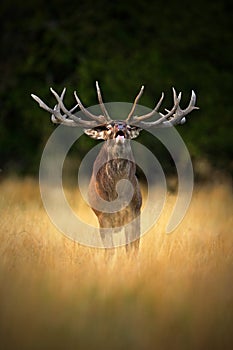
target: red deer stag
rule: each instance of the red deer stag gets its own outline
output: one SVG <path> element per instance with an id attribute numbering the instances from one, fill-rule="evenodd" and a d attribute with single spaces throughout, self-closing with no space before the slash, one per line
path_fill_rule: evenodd
<path id="1" fill-rule="evenodd" d="M 139 99 L 143 93 L 144 87 L 142 86 L 140 91 L 135 99 L 130 112 L 125 120 L 112 120 L 109 115 L 104 105 L 98 82 L 96 82 L 97 95 L 102 114 L 98 116 L 93 114 L 85 108 L 75 92 L 74 95 L 77 103 L 72 109 L 68 110 L 64 105 L 63 100 L 66 89 L 64 88 L 60 97 L 51 87 L 51 92 L 55 96 L 57 103 L 53 109 L 49 107 L 38 97 L 32 94 L 31 96 L 38 102 L 39 106 L 50 113 L 52 122 L 56 124 L 62 123 L 63 125 L 83 127 L 85 133 L 92 138 L 106 140 L 103 145 L 94 163 L 92 176 L 89 187 L 89 198 L 90 204 L 97 217 L 99 222 L 101 239 L 105 247 L 113 247 L 112 232 L 116 232 L 118 228 L 125 227 L 125 240 L 126 250 L 132 247 L 137 250 L 139 246 L 140 232 L 140 213 L 142 202 L 142 198 L 136 174 L 136 168 L 130 144 L 130 139 L 136 138 L 142 129 L 154 127 L 167 127 L 179 124 L 183 124 L 186 121 L 185 116 L 198 107 L 194 106 L 197 98 L 193 90 L 188 108 L 182 110 L 179 105 L 181 98 L 181 93 L 177 95 L 175 89 L 173 88 L 174 105 L 171 110 L 165 110 L 167 114 L 162 114 L 159 110 L 164 97 L 163 92 L 159 101 L 153 110 L 145 115 L 135 116 L 134 112 Z M 133 187 L 132 196 L 127 204 L 116 211 L 102 210 L 98 209 L 98 202 L 102 199 L 108 203 L 114 202 L 118 198 L 117 187 L 117 183 L 122 180 L 129 180 Z M 88 119 L 82 119 L 73 113 L 78 107 Z M 144 121 L 157 114 L 160 117 L 154 121 Z M 124 186 L 120 189 L 124 191 Z"/>

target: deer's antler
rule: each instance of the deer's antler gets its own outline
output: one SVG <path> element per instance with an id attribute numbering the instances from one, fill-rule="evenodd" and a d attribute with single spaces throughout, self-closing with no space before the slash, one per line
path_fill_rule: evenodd
<path id="1" fill-rule="evenodd" d="M 68 110 L 65 106 L 63 101 L 66 90 L 65 87 L 59 97 L 58 93 L 51 88 L 50 89 L 57 101 L 57 103 L 54 108 L 51 108 L 44 103 L 37 95 L 31 94 L 32 98 L 39 104 L 39 106 L 50 113 L 51 113 L 51 119 L 53 123 L 58 124 L 62 124 L 70 126 L 80 126 L 86 128 L 94 127 L 103 124 L 107 123 L 112 120 L 109 116 L 104 104 L 98 83 L 96 81 L 96 86 L 98 98 L 101 110 L 102 110 L 103 114 L 98 116 L 93 114 L 86 109 L 83 105 L 76 92 L 74 92 L 75 100 L 76 98 L 77 103 L 72 109 Z M 79 107 L 85 116 L 93 120 L 83 120 L 81 117 L 77 117 L 73 112 Z"/>
<path id="2" fill-rule="evenodd" d="M 181 100 L 181 92 L 177 95 L 175 88 L 172 88 L 173 92 L 174 105 L 171 110 L 165 109 L 166 115 L 158 111 L 160 107 L 164 98 L 164 92 L 159 101 L 155 107 L 152 111 L 144 115 L 138 116 L 133 115 L 136 105 L 139 99 L 142 94 L 144 86 L 143 85 L 139 93 L 136 97 L 131 110 L 126 120 L 129 123 L 134 124 L 138 126 L 143 128 L 158 127 L 167 127 L 179 124 L 183 124 L 186 120 L 185 116 L 191 112 L 192 110 L 199 109 L 199 107 L 195 106 L 196 100 L 196 96 L 193 90 L 192 91 L 191 98 L 189 104 L 187 108 L 183 110 L 180 108 L 179 104 Z M 156 114 L 160 114 L 160 118 L 154 121 L 149 122 L 144 120 L 151 118 Z"/>

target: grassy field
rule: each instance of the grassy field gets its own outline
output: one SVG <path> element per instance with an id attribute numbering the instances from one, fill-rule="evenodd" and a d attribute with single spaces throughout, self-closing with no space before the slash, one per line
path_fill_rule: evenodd
<path id="1" fill-rule="evenodd" d="M 175 196 L 169 193 L 163 214 L 153 229 L 142 238 L 139 256 L 128 258 L 121 247 L 111 261 L 106 262 L 104 251 L 82 246 L 68 239 L 56 230 L 45 213 L 40 197 L 37 182 L 31 179 L 8 179 L 0 183 L 0 349 L 7 349 L 133 349 L 175 349 L 233 349 L 233 224 L 232 213 L 233 203 L 232 190 L 229 182 L 196 187 L 189 211 L 182 223 L 173 234 L 168 235 L 164 233 L 166 225 Z M 71 202 L 77 203 L 77 199 L 69 188 L 67 194 Z M 82 207 L 83 215 L 89 218 L 88 208 Z"/>

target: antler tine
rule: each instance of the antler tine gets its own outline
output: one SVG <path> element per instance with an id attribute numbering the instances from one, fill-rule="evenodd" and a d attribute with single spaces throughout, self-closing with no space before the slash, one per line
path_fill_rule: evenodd
<path id="1" fill-rule="evenodd" d="M 152 111 L 144 115 L 136 117 L 137 122 L 138 121 L 141 121 L 147 119 L 151 117 L 156 113 L 157 113 L 161 105 L 164 98 L 164 94 L 163 91 L 161 97 L 159 101 L 155 107 Z"/>
<path id="2" fill-rule="evenodd" d="M 64 87 L 60 97 L 61 100 L 63 101 L 66 91 L 66 87 Z M 53 88 L 50 88 L 50 91 L 53 91 L 51 89 Z"/>
<path id="3" fill-rule="evenodd" d="M 144 86 L 142 86 L 139 93 L 138 94 L 135 99 L 131 110 L 126 119 L 126 122 L 129 122 L 132 117 L 136 107 L 138 101 L 143 93 L 144 89 Z"/>
<path id="4" fill-rule="evenodd" d="M 190 102 L 187 108 L 188 109 L 192 108 L 193 109 L 198 109 L 200 108 L 195 106 L 196 100 L 196 95 L 194 91 L 192 89 Z"/>
<path id="5" fill-rule="evenodd" d="M 199 109 L 200 108 L 195 106 L 196 100 L 196 96 L 194 91 L 192 90 L 191 94 L 191 98 L 189 104 L 187 108 L 183 110 L 180 107 L 178 102 L 178 104 L 177 108 L 174 114 L 170 119 L 170 121 L 172 124 L 173 125 L 180 124 L 184 124 L 186 121 L 185 115 L 189 114 L 192 110 L 197 109 Z M 174 102 L 176 98 L 177 99 L 175 90 L 173 87 Z M 180 95 L 180 99 L 181 97 L 181 91 L 180 94 L 178 95 L 178 99 Z"/>
<path id="6" fill-rule="evenodd" d="M 37 95 L 33 94 L 31 94 L 31 97 L 38 103 L 41 108 L 51 113 L 55 112 L 54 111 L 54 110 L 46 105 Z"/>
<path id="7" fill-rule="evenodd" d="M 65 125 L 75 127 L 79 126 L 86 127 L 94 127 L 99 125 L 102 123 L 102 119 L 98 119 L 98 123 L 97 121 L 83 120 L 72 113 L 78 106 L 79 108 L 79 104 L 75 105 L 71 110 L 67 110 L 63 102 L 63 100 L 66 90 L 66 88 L 64 88 L 60 97 L 51 87 L 50 89 L 51 91 L 54 96 L 58 102 L 53 109 L 48 106 L 37 96 L 33 94 L 31 94 L 32 98 L 39 104 L 39 106 L 50 113 L 51 113 L 51 119 L 53 123 L 57 124 L 61 124 L 61 123 Z M 64 114 L 61 113 L 61 109 L 62 111 Z M 97 115 L 96 118 L 98 118 Z"/>
<path id="8" fill-rule="evenodd" d="M 72 120 L 75 124 L 74 126 L 83 125 L 90 125 L 90 121 L 87 121 L 83 120 L 72 113 L 79 105 L 78 104 L 73 107 L 70 111 L 66 108 L 63 102 L 63 100 L 66 90 L 66 88 L 63 89 L 61 96 L 58 95 L 56 91 L 51 88 L 50 89 L 50 90 L 56 99 L 58 103 L 59 104 L 55 106 L 54 111 L 57 111 L 56 115 L 54 112 L 53 114 L 57 120 L 58 119 L 61 123 L 62 122 L 68 125 L 68 124 L 71 125 L 70 121 Z M 62 117 L 62 114 L 60 112 L 60 109 L 65 113 Z M 52 121 L 55 122 L 53 118 L 52 117 Z M 66 118 L 69 117 L 70 119 Z"/>
<path id="9" fill-rule="evenodd" d="M 102 110 L 103 114 L 109 122 L 110 120 L 111 122 L 111 119 L 105 106 L 103 102 L 102 95 L 100 90 L 98 81 L 96 81 L 96 86 L 97 94 L 101 110 Z"/>
<path id="10" fill-rule="evenodd" d="M 168 121 L 175 112 L 177 109 L 179 105 L 179 103 L 181 99 L 181 93 L 179 93 L 178 97 L 177 97 L 175 89 L 173 87 L 173 93 L 174 105 L 171 111 L 169 111 L 167 110 L 168 113 L 165 115 L 159 112 L 158 112 L 158 108 L 157 111 L 161 117 L 157 120 L 152 122 L 145 122 L 144 124 L 147 126 L 159 126 L 160 124 L 165 122 Z M 162 96 L 158 104 L 160 105 L 162 101 Z M 135 118 L 136 120 L 141 117 L 137 117 L 139 118 Z M 151 114 L 153 112 L 152 110 Z"/>
<path id="11" fill-rule="evenodd" d="M 70 118 L 74 120 L 80 121 L 82 119 L 75 116 L 77 115 L 72 114 L 65 106 L 61 97 L 51 88 L 50 89 L 52 93 L 55 97 L 59 105 L 64 113 Z M 93 118 L 91 118 L 97 121 L 98 120 L 99 122 L 99 117 L 94 115 L 87 111 L 93 117 L 95 117 L 95 119 Z M 79 103 L 74 107 L 73 106 L 72 110 L 77 109 L 75 108 L 80 107 Z"/>
<path id="12" fill-rule="evenodd" d="M 100 124 L 103 123 L 103 124 L 106 123 L 106 117 L 101 115 L 97 116 L 88 111 L 83 105 L 81 101 L 78 96 L 76 91 L 74 91 L 74 95 L 80 109 L 86 116 L 96 121 Z"/>
<path id="13" fill-rule="evenodd" d="M 174 105 L 171 110 L 166 109 L 164 110 L 168 113 L 164 115 L 160 112 L 158 112 L 158 110 L 161 104 L 163 95 L 162 96 L 159 102 L 152 112 L 149 113 L 145 115 L 137 117 L 135 116 L 133 119 L 133 121 L 136 125 L 147 128 L 152 127 L 167 127 L 179 124 L 183 124 L 186 121 L 185 116 L 195 109 L 199 109 L 200 108 L 195 106 L 196 100 L 196 96 L 193 90 L 192 91 L 191 98 L 188 106 L 186 109 L 182 110 L 179 105 L 181 98 L 182 93 L 180 92 L 177 97 L 177 94 L 175 89 L 174 87 L 172 88 L 173 94 Z M 161 117 L 157 120 L 150 122 L 146 122 L 142 121 L 154 115 L 157 111 Z"/>
<path id="14" fill-rule="evenodd" d="M 63 117 L 61 113 L 60 114 L 60 109 L 59 105 L 56 105 L 53 109 L 49 107 L 37 96 L 33 94 L 31 94 L 31 96 L 39 105 L 42 108 L 50 113 L 51 113 L 51 118 L 52 122 L 56 124 L 63 123 L 70 126 L 77 126 L 77 122 L 76 124 L 74 120 L 67 119 L 65 114 Z M 64 96 L 66 89 L 65 87 L 63 90 L 60 98 L 62 99 Z"/>

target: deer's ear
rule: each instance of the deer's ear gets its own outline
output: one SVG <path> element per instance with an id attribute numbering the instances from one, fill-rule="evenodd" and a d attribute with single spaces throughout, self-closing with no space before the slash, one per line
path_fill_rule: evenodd
<path id="1" fill-rule="evenodd" d="M 100 140 L 98 139 L 106 140 L 106 129 L 95 127 L 97 128 L 88 129 L 84 129 L 84 133 L 90 137 L 94 139 Z"/>
<path id="2" fill-rule="evenodd" d="M 130 129 L 130 139 L 133 139 L 139 136 L 140 132 L 141 130 L 142 132 L 142 129 L 138 127 L 134 126 L 131 126 Z"/>

